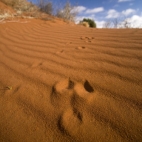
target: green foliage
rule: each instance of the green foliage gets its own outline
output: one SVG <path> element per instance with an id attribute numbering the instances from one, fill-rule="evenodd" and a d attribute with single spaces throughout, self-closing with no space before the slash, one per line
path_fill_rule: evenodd
<path id="1" fill-rule="evenodd" d="M 97 27 L 95 22 L 94 21 L 94 20 L 87 18 L 89 19 L 84 18 L 82 22 L 88 22 L 89 26 L 93 28 L 96 28 Z"/>

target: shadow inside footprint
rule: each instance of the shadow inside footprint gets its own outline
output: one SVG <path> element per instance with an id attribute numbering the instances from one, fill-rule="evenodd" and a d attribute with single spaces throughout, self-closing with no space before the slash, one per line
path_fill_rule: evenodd
<path id="1" fill-rule="evenodd" d="M 67 90 L 68 89 L 73 89 L 74 85 L 74 82 L 69 79 L 68 86 Z"/>
<path id="2" fill-rule="evenodd" d="M 62 134 L 69 135 L 68 131 L 64 128 L 63 123 L 62 116 L 60 116 L 58 121 L 57 124 L 58 129 L 60 130 Z"/>
<path id="3" fill-rule="evenodd" d="M 87 47 L 82 46 L 77 48 L 75 49 L 85 49 Z"/>
<path id="4" fill-rule="evenodd" d="M 74 81 L 70 80 L 70 78 L 66 79 L 65 79 L 58 82 L 56 84 L 52 86 L 52 88 L 50 96 L 51 101 L 52 105 L 54 105 L 56 107 L 64 108 L 64 107 L 69 105 L 70 103 L 70 98 L 72 94 L 74 86 Z"/>
<path id="5" fill-rule="evenodd" d="M 90 85 L 90 83 L 86 80 L 84 84 L 84 87 L 86 91 L 90 92 L 90 93 L 94 91 L 93 87 Z"/>
<path id="6" fill-rule="evenodd" d="M 42 62 L 36 62 L 32 64 L 31 67 L 31 68 L 35 68 L 41 66 L 42 64 Z"/>
<path id="7" fill-rule="evenodd" d="M 61 50 L 60 53 L 63 53 L 64 51 L 65 50 Z"/>
<path id="8" fill-rule="evenodd" d="M 81 123 L 83 118 L 83 117 L 81 113 L 75 108 L 73 110 L 74 115 L 78 118 Z"/>

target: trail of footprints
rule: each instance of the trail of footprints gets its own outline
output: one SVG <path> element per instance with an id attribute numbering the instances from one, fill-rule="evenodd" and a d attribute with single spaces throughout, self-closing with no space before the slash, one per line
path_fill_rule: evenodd
<path id="1" fill-rule="evenodd" d="M 85 42 L 90 43 L 96 38 L 92 37 L 81 37 L 79 38 Z"/>
<path id="2" fill-rule="evenodd" d="M 61 112 L 61 114 L 58 119 L 57 126 L 59 130 L 60 130 L 62 134 L 71 135 L 75 135 L 75 134 L 84 122 L 84 120 L 83 111 L 80 110 L 83 110 L 84 105 L 90 104 L 90 102 L 94 96 L 93 94 L 94 90 L 93 88 L 87 80 L 84 83 L 84 84 L 77 82 L 75 82 L 69 79 L 65 79 L 65 80 L 59 82 L 54 85 L 52 89 L 51 98 L 50 97 L 52 105 Z"/>
<path id="3" fill-rule="evenodd" d="M 80 37 L 80 39 L 87 43 L 92 43 L 95 38 L 93 37 Z M 84 46 L 80 46 L 75 49 L 81 50 L 82 49 L 86 49 L 86 47 Z"/>

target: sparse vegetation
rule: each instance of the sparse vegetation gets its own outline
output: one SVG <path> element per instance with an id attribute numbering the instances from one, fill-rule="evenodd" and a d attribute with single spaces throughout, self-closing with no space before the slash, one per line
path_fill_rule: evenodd
<path id="1" fill-rule="evenodd" d="M 16 16 L 21 16 L 26 17 L 26 16 L 31 18 L 33 17 L 48 20 L 53 18 L 49 18 L 49 15 L 53 15 L 56 17 L 61 18 L 66 21 L 76 22 L 75 21 L 76 17 L 78 13 L 77 8 L 78 7 L 74 6 L 68 1 L 64 4 L 56 4 L 58 5 L 56 8 L 50 0 L 36 0 L 37 4 L 36 5 L 31 2 L 30 2 L 27 0 L 0 0 L 0 1 L 8 6 L 12 7 L 10 11 L 9 8 L 4 10 L 2 9 L 0 9 L 0 22 L 4 22 L 2 21 L 9 18 L 13 18 Z M 117 18 L 109 20 L 105 22 L 104 21 L 103 28 L 137 28 L 141 27 L 141 25 L 136 27 L 134 22 L 133 24 L 129 17 L 128 19 L 125 16 L 122 20 L 118 19 Z M 81 22 L 80 20 L 80 24 L 86 26 L 84 27 L 88 27 L 96 28 L 97 26 L 94 20 L 87 18 L 89 19 L 84 18 Z M 89 23 L 89 26 L 88 25 Z"/>
<path id="2" fill-rule="evenodd" d="M 14 7 L 18 1 L 19 0 L 2 0 L 0 1 L 7 5 Z"/>
<path id="3" fill-rule="evenodd" d="M 51 2 L 47 0 L 38 0 L 38 4 L 37 4 L 40 10 L 41 11 L 46 13 L 50 15 L 54 14 L 53 13 L 53 7 L 52 2 Z"/>
<path id="4" fill-rule="evenodd" d="M 133 26 L 130 20 L 130 19 L 125 17 L 126 18 L 120 19 L 122 20 L 115 18 L 117 19 L 114 19 L 107 21 L 103 24 L 103 28 L 118 28 L 116 29 L 120 28 L 124 28 L 125 29 L 130 28 L 134 28 L 134 24 Z"/>
<path id="5" fill-rule="evenodd" d="M 90 27 L 89 23 L 87 22 L 81 22 L 80 24 L 86 27 Z"/>
<path id="6" fill-rule="evenodd" d="M 7 5 L 12 7 L 15 10 L 16 14 L 14 15 L 18 16 L 17 15 L 19 16 L 23 14 L 28 16 L 28 15 L 32 17 L 43 19 L 48 19 L 48 15 L 55 15 L 53 16 L 60 18 L 61 18 L 66 21 L 76 22 L 75 21 L 75 19 L 77 15 L 77 10 L 75 10 L 75 6 L 72 6 L 70 2 L 68 1 L 63 5 L 59 8 L 59 4 L 57 8 L 53 7 L 53 5 L 51 1 L 47 0 L 37 0 L 37 4 L 36 5 L 31 3 L 32 2 L 28 2 L 28 0 L 1 0 L 3 3 Z M 2 17 L 5 19 L 6 18 L 12 16 L 9 13 L 5 15 L 5 12 Z M 3 14 L 1 13 L 0 13 L 1 15 Z M 45 14 L 49 14 L 47 15 Z"/>
<path id="7" fill-rule="evenodd" d="M 95 22 L 94 21 L 94 20 L 87 18 L 89 19 L 84 18 L 81 22 L 80 20 L 80 23 L 87 22 L 89 25 L 89 27 L 96 28 L 97 26 Z"/>
<path id="8" fill-rule="evenodd" d="M 18 14 L 16 15 L 20 15 L 24 12 L 30 12 L 28 13 L 33 12 L 34 12 L 38 10 L 37 6 L 36 6 L 30 2 L 29 2 L 26 0 L 1 0 L 2 2 L 8 6 L 12 7 L 15 11 L 16 14 L 14 15 Z M 4 14 L 7 13 L 6 11 Z"/>
<path id="9" fill-rule="evenodd" d="M 72 6 L 70 2 L 69 1 L 67 2 L 66 3 L 63 7 L 63 8 L 58 9 L 56 15 L 56 16 L 65 20 L 68 21 L 74 22 L 77 15 L 77 11 L 75 10 L 75 6 Z"/>
<path id="10" fill-rule="evenodd" d="M 111 21 L 107 21 L 103 24 L 103 28 L 111 28 L 112 24 L 112 22 Z"/>
<path id="11" fill-rule="evenodd" d="M 17 10 L 27 10 L 28 7 L 30 3 L 26 0 L 1 0 L 3 3 L 7 5 L 12 7 Z"/>

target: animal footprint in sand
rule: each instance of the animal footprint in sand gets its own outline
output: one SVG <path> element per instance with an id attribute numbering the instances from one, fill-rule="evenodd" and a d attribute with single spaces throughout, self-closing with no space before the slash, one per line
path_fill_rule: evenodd
<path id="1" fill-rule="evenodd" d="M 36 62 L 34 62 L 31 66 L 31 68 L 35 68 L 41 66 L 42 64 L 42 62 L 38 61 Z"/>
<path id="2" fill-rule="evenodd" d="M 72 44 L 72 42 L 67 42 L 66 45 Z"/>
<path id="3" fill-rule="evenodd" d="M 83 122 L 83 115 L 79 112 L 77 111 L 79 110 L 74 110 L 70 108 L 68 109 L 63 113 L 61 115 L 58 120 L 57 124 L 58 128 L 61 132 L 62 134 L 71 135 L 69 136 L 74 135 L 75 135 L 79 129 L 79 128 Z"/>
<path id="4" fill-rule="evenodd" d="M 88 42 L 91 43 L 92 43 L 92 41 L 96 38 L 92 37 L 82 37 L 79 39 L 83 40 L 88 43 Z"/>
<path id="5" fill-rule="evenodd" d="M 75 49 L 83 49 L 87 48 L 83 46 L 82 47 L 78 47 Z"/>
<path id="6" fill-rule="evenodd" d="M 75 134 L 84 122 L 83 119 L 83 111 L 82 106 L 85 106 L 91 98 L 91 99 L 95 96 L 91 93 L 95 92 L 93 88 L 87 80 L 84 83 L 84 84 L 76 82 L 73 81 L 69 79 L 65 79 L 55 84 L 52 89 L 51 98 L 51 102 L 57 109 L 61 109 L 62 111 L 60 112 L 62 112 L 58 119 L 57 126 L 60 131 L 64 134 L 69 135 L 75 135 Z"/>
<path id="7" fill-rule="evenodd" d="M 51 101 L 51 102 L 54 106 L 58 106 L 58 105 L 62 106 L 63 105 L 67 103 L 65 102 L 69 102 L 74 95 L 76 95 L 85 99 L 85 100 L 89 100 L 87 99 L 90 98 L 89 93 L 95 92 L 93 88 L 87 80 L 83 82 L 85 83 L 84 84 L 77 82 L 76 83 L 73 81 L 69 79 L 64 79 L 66 80 L 63 80 L 55 84 L 52 88 L 52 92 L 50 97 Z"/>
<path id="8" fill-rule="evenodd" d="M 50 99 L 51 97 L 51 102 L 55 107 L 59 107 L 60 108 L 68 106 L 70 104 L 69 100 L 70 101 L 69 99 L 73 93 L 74 82 L 69 79 L 64 79 L 66 80 L 63 80 L 59 82 L 52 87 L 52 91 L 51 95 Z"/>
<path id="9" fill-rule="evenodd" d="M 64 50 L 63 50 L 56 52 L 56 54 L 60 54 L 64 52 Z"/>

